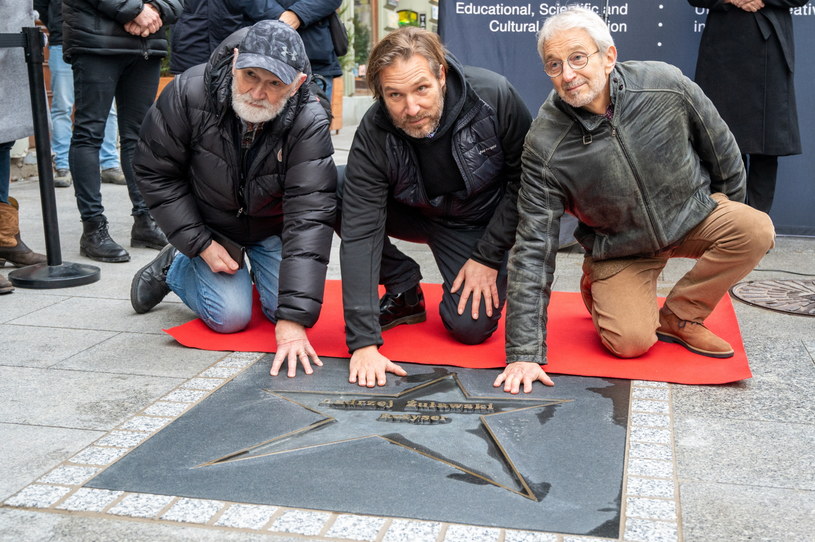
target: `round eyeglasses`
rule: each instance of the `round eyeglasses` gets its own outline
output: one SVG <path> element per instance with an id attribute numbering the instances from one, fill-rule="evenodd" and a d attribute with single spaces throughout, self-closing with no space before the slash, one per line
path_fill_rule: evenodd
<path id="1" fill-rule="evenodd" d="M 584 68 L 588 63 L 591 56 L 599 52 L 599 49 L 593 53 L 588 54 L 580 51 L 575 52 L 569 55 L 566 61 L 573 70 L 578 70 Z M 552 78 L 559 76 L 562 73 L 564 61 L 560 60 L 551 60 L 544 63 L 544 70 L 547 75 Z"/>

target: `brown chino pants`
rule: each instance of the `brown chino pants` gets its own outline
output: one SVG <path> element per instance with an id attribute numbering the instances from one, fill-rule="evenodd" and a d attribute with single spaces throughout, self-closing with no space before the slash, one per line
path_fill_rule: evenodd
<path id="1" fill-rule="evenodd" d="M 666 298 L 665 305 L 680 319 L 702 323 L 731 286 L 748 274 L 774 244 L 774 227 L 768 215 L 744 204 L 728 200 L 724 194 L 716 193 L 711 196 L 718 204 L 711 214 L 685 236 L 679 244 L 652 257 L 594 261 L 589 255 L 584 259 L 581 289 L 602 343 L 615 355 L 626 358 L 642 355 L 657 341 L 656 330 L 660 326 L 656 292 L 658 277 L 670 258 L 692 258 L 698 260 L 693 268 L 678 281 Z"/>

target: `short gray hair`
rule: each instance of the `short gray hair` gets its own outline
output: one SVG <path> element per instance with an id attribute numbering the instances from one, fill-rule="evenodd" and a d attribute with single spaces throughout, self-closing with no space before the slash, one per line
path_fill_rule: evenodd
<path id="1" fill-rule="evenodd" d="M 544 46 L 546 41 L 552 38 L 555 33 L 576 28 L 586 30 L 602 53 L 615 44 L 607 25 L 600 16 L 590 9 L 572 5 L 565 10 L 550 17 L 545 21 L 538 35 L 537 49 L 541 59 L 545 61 L 544 56 Z"/>

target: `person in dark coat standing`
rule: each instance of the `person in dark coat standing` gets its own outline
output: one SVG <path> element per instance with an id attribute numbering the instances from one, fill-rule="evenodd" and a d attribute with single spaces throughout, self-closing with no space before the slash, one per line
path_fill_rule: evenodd
<path id="1" fill-rule="evenodd" d="M 101 262 L 125 262 L 130 260 L 130 254 L 110 237 L 102 203 L 100 167 L 100 149 L 112 101 L 116 99 L 121 149 L 121 163 L 128 189 L 134 222 L 131 232 L 131 246 L 161 249 L 167 241 L 150 214 L 136 185 L 133 173 L 132 162 L 140 125 L 156 94 L 160 75 L 161 58 L 167 56 L 167 43 L 163 31 L 164 25 L 174 23 L 181 10 L 181 0 L 64 0 L 62 5 L 63 25 L 63 58 L 72 66 L 75 104 L 74 125 L 69 153 L 69 163 L 83 230 L 80 240 L 80 254 Z"/>
<path id="2" fill-rule="evenodd" d="M 801 148 L 793 77 L 794 67 L 794 49 L 793 26 L 790 8 L 803 6 L 809 0 L 688 0 L 692 6 L 710 9 L 701 38 L 695 80 L 715 105 L 735 136 L 747 169 L 747 204 L 766 213 L 770 211 L 775 193 L 778 156 L 801 154 Z"/>
<path id="3" fill-rule="evenodd" d="M 211 54 L 225 38 L 237 30 L 263 20 L 281 20 L 296 29 L 302 38 L 311 65 L 312 73 L 324 77 L 328 86 L 325 90 L 329 100 L 331 96 L 331 84 L 334 78 L 342 75 L 342 69 L 333 48 L 328 19 L 341 4 L 343 0 L 269 0 L 261 3 L 256 0 L 187 0 L 182 13 L 172 32 L 172 53 L 169 65 L 172 73 L 178 74 L 195 65 L 206 62 Z"/>
<path id="4" fill-rule="evenodd" d="M 139 186 L 152 213 L 172 243 L 133 277 L 130 300 L 136 313 L 148 312 L 172 290 L 211 328 L 219 333 L 234 333 L 248 326 L 252 312 L 254 280 L 264 315 L 275 323 L 276 353 L 271 372 L 274 376 L 287 359 L 289 376 L 295 376 L 298 362 L 311 374 L 311 363 L 322 365 L 304 330 L 316 323 L 321 307 L 336 210 L 336 172 L 327 114 L 304 83 L 311 73 L 299 34 L 281 21 L 263 21 L 233 34 L 217 49 L 209 63 L 191 68 L 170 83 L 148 114 L 142 127 L 134 165 Z M 243 264 L 242 246 L 251 265 L 252 274 Z"/>

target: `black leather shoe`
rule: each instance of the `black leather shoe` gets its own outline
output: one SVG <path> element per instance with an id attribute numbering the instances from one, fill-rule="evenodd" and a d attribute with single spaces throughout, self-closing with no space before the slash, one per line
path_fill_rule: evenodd
<path id="1" fill-rule="evenodd" d="M 423 293 L 420 286 L 417 285 L 399 294 L 386 293 L 380 300 L 380 305 L 379 320 L 382 332 L 402 324 L 412 324 L 424 322 L 426 319 L 426 313 Z"/>
<path id="2" fill-rule="evenodd" d="M 137 272 L 132 281 L 130 293 L 131 303 L 136 313 L 141 314 L 147 312 L 157 305 L 171 291 L 166 282 L 167 273 L 178 252 L 173 245 L 167 244 L 158 254 L 156 258 Z"/>
<path id="3" fill-rule="evenodd" d="M 131 247 L 144 247 L 158 250 L 162 249 L 169 243 L 165 235 L 158 226 L 150 214 L 139 214 L 134 216 L 134 223 L 131 230 Z"/>
<path id="4" fill-rule="evenodd" d="M 83 222 L 83 233 L 80 239 L 80 254 L 97 261 L 118 263 L 130 261 L 130 257 L 128 252 L 111 238 L 108 231 L 108 224 L 106 218 L 100 215 Z"/>

